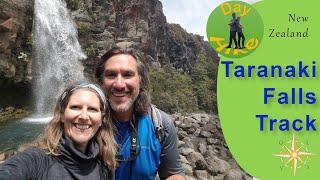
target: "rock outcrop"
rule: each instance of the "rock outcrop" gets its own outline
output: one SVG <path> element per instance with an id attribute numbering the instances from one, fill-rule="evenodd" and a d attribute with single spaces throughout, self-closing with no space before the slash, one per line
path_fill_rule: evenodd
<path id="1" fill-rule="evenodd" d="M 32 39 L 31 35 L 32 31 L 33 5 L 33 0 L 1 0 L 0 3 L 0 87 L 6 87 L 19 84 L 22 84 L 30 81 L 32 77 L 31 74 L 31 66 L 32 61 L 31 57 L 32 53 Z"/>
<path id="2" fill-rule="evenodd" d="M 0 95 L 1 99 L 0 104 L 0 108 L 10 106 L 19 107 L 26 106 L 30 96 L 30 83 L 32 78 L 32 74 L 31 70 L 32 66 L 32 33 L 33 11 L 33 0 L 0 0 Z"/>
<path id="3" fill-rule="evenodd" d="M 89 78 L 92 74 L 93 68 L 96 60 L 95 57 L 103 54 L 109 49 L 116 44 L 135 48 L 140 55 L 142 60 L 153 67 L 160 67 L 169 63 L 178 70 L 189 74 L 196 61 L 201 52 L 207 57 L 212 57 L 212 60 L 218 62 L 218 57 L 214 50 L 210 47 L 209 43 L 204 41 L 201 36 L 188 33 L 177 24 L 168 24 L 162 10 L 162 5 L 160 1 L 156 0 L 137 0 L 125 1 L 115 0 L 110 2 L 94 0 L 89 0 L 83 1 L 79 0 L 77 4 L 77 9 L 71 12 L 73 18 L 78 27 L 79 37 L 79 41 L 89 58 L 85 62 L 87 75 Z M 67 1 L 70 8 L 73 1 Z"/>
<path id="4" fill-rule="evenodd" d="M 173 114 L 172 117 L 176 127 L 179 140 L 178 144 L 180 152 L 180 157 L 184 166 L 187 179 L 198 179 L 205 180 L 209 179 L 216 180 L 238 180 L 253 179 L 241 169 L 233 158 L 224 139 L 219 120 L 217 116 L 205 114 L 191 114 L 184 116 L 177 114 Z"/>

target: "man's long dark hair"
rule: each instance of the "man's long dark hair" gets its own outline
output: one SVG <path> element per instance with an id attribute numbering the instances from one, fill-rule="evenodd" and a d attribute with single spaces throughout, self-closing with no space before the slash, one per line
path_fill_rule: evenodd
<path id="1" fill-rule="evenodd" d="M 140 61 L 140 60 L 133 49 L 131 48 L 113 47 L 113 48 L 106 52 L 100 59 L 100 60 L 97 65 L 95 73 L 95 77 L 98 82 L 102 85 L 103 83 L 105 64 L 112 56 L 119 55 L 123 54 L 132 56 L 136 61 L 137 63 L 137 67 L 139 78 L 140 89 L 139 90 L 139 94 L 134 104 L 134 110 L 137 115 L 140 115 L 147 114 L 151 104 L 150 99 L 150 83 L 148 71 L 146 67 L 143 62 Z"/>

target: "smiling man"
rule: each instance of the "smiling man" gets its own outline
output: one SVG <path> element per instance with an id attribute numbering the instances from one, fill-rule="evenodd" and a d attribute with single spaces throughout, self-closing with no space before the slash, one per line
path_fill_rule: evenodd
<path id="1" fill-rule="evenodd" d="M 147 70 L 143 63 L 136 56 L 133 49 L 125 48 L 115 47 L 102 56 L 100 61 L 97 67 L 95 77 L 104 88 L 112 110 L 113 122 L 117 129 L 116 136 L 118 147 L 117 159 L 119 164 L 115 174 L 117 179 L 155 179 L 157 172 L 161 179 L 184 179 L 184 171 L 181 164 L 178 151 L 176 130 L 168 115 L 151 105 L 149 91 L 149 78 Z M 151 115 L 154 111 L 158 112 L 156 117 Z M 157 126 L 159 124 L 163 125 L 161 127 Z M 158 132 L 160 128 L 162 133 Z"/>

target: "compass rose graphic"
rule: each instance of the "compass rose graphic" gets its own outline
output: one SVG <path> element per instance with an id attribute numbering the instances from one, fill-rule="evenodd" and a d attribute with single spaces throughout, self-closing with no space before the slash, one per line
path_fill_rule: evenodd
<path id="1" fill-rule="evenodd" d="M 293 134 L 291 142 L 291 147 L 289 148 L 285 145 L 282 146 L 283 150 L 284 151 L 276 154 L 273 154 L 274 156 L 281 157 L 281 160 L 285 163 L 285 167 L 286 166 L 290 163 L 291 163 L 291 167 L 293 171 L 293 175 L 295 176 L 296 175 L 296 171 L 299 166 L 298 167 L 298 163 L 301 163 L 302 165 L 306 165 L 307 161 L 305 160 L 310 156 L 315 155 L 315 154 L 308 152 L 304 146 L 306 146 L 302 143 L 297 143 L 296 139 L 295 138 Z M 285 161 L 283 161 L 283 158 L 287 158 L 287 160 Z"/>

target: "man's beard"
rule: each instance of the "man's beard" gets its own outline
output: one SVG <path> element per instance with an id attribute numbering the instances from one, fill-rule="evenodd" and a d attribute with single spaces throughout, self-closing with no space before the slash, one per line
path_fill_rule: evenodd
<path id="1" fill-rule="evenodd" d="M 134 95 L 135 96 L 127 101 L 127 102 L 119 104 L 114 103 L 110 98 L 109 101 L 111 107 L 114 112 L 119 113 L 123 113 L 128 111 L 132 107 L 133 107 L 135 102 L 138 97 L 139 93 L 139 91 Z M 111 89 L 111 93 L 113 90 L 115 89 Z M 125 91 L 127 91 L 126 89 Z M 138 88 L 139 90 L 139 87 Z"/>

